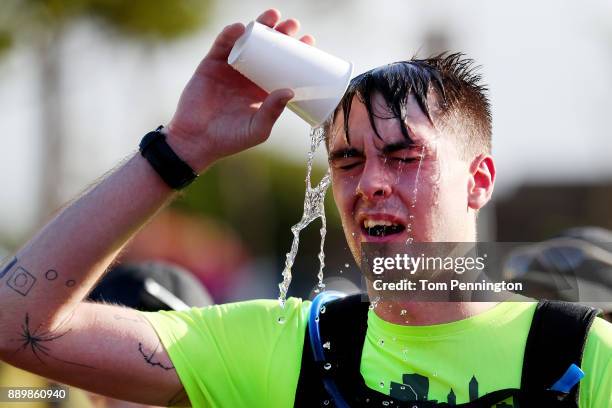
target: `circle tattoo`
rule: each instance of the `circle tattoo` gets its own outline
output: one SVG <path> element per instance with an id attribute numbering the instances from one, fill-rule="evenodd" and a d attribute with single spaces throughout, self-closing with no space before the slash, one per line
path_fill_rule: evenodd
<path id="1" fill-rule="evenodd" d="M 58 276 L 58 272 L 52 269 L 50 270 L 48 270 L 45 274 L 45 278 L 50 281 L 51 281 L 55 280 Z"/>
<path id="2" fill-rule="evenodd" d="M 66 285 L 67 287 L 71 287 L 75 285 L 76 281 L 71 279 L 71 280 L 66 281 Z"/>

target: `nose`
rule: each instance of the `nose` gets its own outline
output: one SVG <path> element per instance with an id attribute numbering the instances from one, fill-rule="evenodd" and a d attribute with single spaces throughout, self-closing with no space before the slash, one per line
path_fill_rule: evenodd
<path id="1" fill-rule="evenodd" d="M 362 196 L 368 200 L 373 201 L 389 197 L 392 192 L 392 185 L 387 174 L 386 174 L 383 163 L 381 163 L 381 159 L 377 157 L 378 158 L 366 160 L 357 189 L 357 194 Z"/>

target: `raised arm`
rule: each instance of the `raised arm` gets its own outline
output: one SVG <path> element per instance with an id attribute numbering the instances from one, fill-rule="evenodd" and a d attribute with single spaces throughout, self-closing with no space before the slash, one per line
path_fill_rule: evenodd
<path id="1" fill-rule="evenodd" d="M 136 154 L 92 189 L 64 209 L 26 244 L 0 266 L 0 357 L 11 364 L 53 379 L 116 398 L 166 406 L 183 389 L 173 366 L 150 325 L 134 310 L 82 301 L 129 238 L 149 219 L 173 197 L 173 192 L 140 154 Z M 276 120 L 293 94 L 290 90 L 276 91 L 269 95 L 232 69 L 226 62 L 231 47 L 244 30 L 244 26 L 238 23 L 226 27 L 219 35 L 182 93 L 175 115 L 166 128 L 167 142 L 177 154 L 199 173 L 220 158 L 244 150 L 266 140 Z M 278 24 L 281 15 L 275 10 L 267 10 L 257 20 L 291 36 L 298 30 L 298 21 L 290 19 Z M 305 35 L 301 41 L 312 44 L 313 38 Z"/>

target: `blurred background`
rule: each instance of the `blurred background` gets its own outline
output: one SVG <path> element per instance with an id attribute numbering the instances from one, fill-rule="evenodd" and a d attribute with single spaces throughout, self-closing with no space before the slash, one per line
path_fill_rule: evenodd
<path id="1" fill-rule="evenodd" d="M 355 63 L 355 74 L 385 63 L 446 51 L 462 51 L 481 64 L 493 107 L 494 147 L 498 176 L 494 200 L 480 215 L 480 240 L 535 241 L 546 239 L 570 227 L 590 225 L 612 229 L 612 133 L 608 124 L 612 108 L 612 2 L 606 0 L 580 1 L 529 1 L 497 2 L 474 0 L 460 2 L 387 0 L 286 1 L 174 0 L 1 0 L 0 5 L 0 259 L 18 247 L 59 208 L 109 170 L 134 153 L 143 134 L 170 120 L 182 89 L 221 28 L 234 21 L 248 22 L 268 7 L 278 7 L 284 15 L 300 18 L 304 32 L 315 34 L 319 48 Z M 277 296 L 284 258 L 291 245 L 290 227 L 301 219 L 309 127 L 288 110 L 277 124 L 268 143 L 218 163 L 137 235 L 121 257 L 124 265 L 154 260 L 181 267 L 205 285 L 214 302 Z M 348 250 L 330 192 L 327 203 L 326 275 L 359 281 L 359 273 Z M 303 232 L 289 295 L 307 297 L 316 281 L 320 222 L 316 222 Z M 0 368 L 0 385 L 41 386 L 47 381 L 6 366 Z M 85 394 L 73 393 L 71 406 L 87 406 Z M 326 162 L 323 154 L 318 157 L 315 180 L 323 174 Z M 129 406 L 133 404 L 92 401 L 93 406 Z"/>
<path id="2" fill-rule="evenodd" d="M 3 0 L 0 7 L 0 114 L 2 120 L 0 174 L 0 246 L 6 254 L 25 241 L 57 209 L 135 151 L 143 134 L 169 121 L 184 85 L 222 27 L 234 21 L 248 22 L 267 7 L 278 7 L 284 15 L 300 18 L 304 32 L 314 33 L 319 48 L 355 63 L 355 74 L 385 63 L 445 51 L 462 51 L 477 61 L 490 88 L 494 122 L 494 153 L 499 172 L 494 201 L 480 216 L 480 240 L 539 241 L 572 226 L 591 225 L 612 228 L 612 135 L 609 128 L 612 82 L 612 2 L 602 0 L 589 2 L 589 7 L 578 1 L 505 2 L 471 1 L 329 1 L 109 0 Z M 290 227 L 300 219 L 303 207 L 304 183 L 309 127 L 287 110 L 266 144 L 218 163 L 136 236 L 121 258 L 127 263 L 153 259 L 182 265 L 207 286 L 215 302 L 277 296 L 284 256 L 291 243 Z M 326 274 L 358 280 L 358 272 L 344 240 L 330 192 L 327 202 L 328 225 Z M 306 297 L 316 281 L 320 222 L 316 221 L 303 234 L 290 295 Z M 323 174 L 326 159 L 321 153 L 315 174 Z"/>

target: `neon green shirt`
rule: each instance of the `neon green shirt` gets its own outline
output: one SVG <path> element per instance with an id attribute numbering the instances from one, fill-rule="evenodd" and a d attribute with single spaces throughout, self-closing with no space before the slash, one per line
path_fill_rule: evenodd
<path id="1" fill-rule="evenodd" d="M 305 329 L 311 302 L 290 297 L 283 311 L 276 300 L 255 300 L 176 312 L 143 313 L 157 332 L 171 359 L 194 407 L 293 407 L 300 368 Z M 392 324 L 381 319 L 371 310 L 368 315 L 368 327 L 360 369 L 366 384 L 371 388 L 400 399 L 426 399 L 459 404 L 498 389 L 520 387 L 523 353 L 535 306 L 533 302 L 505 302 L 486 312 L 460 321 L 429 326 L 405 326 Z M 598 408 L 612 406 L 612 325 L 597 317 L 593 324 L 585 346 L 582 367 L 586 374 L 580 385 L 580 407 Z M 510 399 L 495 407 L 514 407 Z"/>

